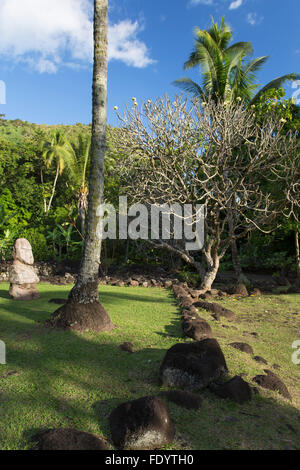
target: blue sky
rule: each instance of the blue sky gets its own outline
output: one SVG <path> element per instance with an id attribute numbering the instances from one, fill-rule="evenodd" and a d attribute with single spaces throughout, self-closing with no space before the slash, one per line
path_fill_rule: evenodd
<path id="1" fill-rule="evenodd" d="M 108 123 L 118 125 L 113 107 L 117 106 L 121 112 L 134 95 L 139 102 L 155 98 L 166 93 L 172 96 L 179 91 L 172 85 L 172 81 L 183 76 L 188 76 L 200 82 L 199 70 L 183 71 L 183 64 L 193 48 L 193 27 L 207 29 L 211 23 L 211 16 L 218 21 L 224 16 L 233 29 L 234 41 L 252 41 L 255 56 L 271 55 L 259 77 L 259 83 L 264 84 L 276 77 L 291 72 L 300 72 L 300 40 L 299 36 L 300 0 L 198 0 L 109 0 L 109 18 L 110 26 L 108 90 Z M 89 123 L 91 118 L 92 38 L 92 0 L 0 0 L 0 79 L 6 83 L 6 104 L 0 104 L 0 113 L 5 113 L 7 119 L 19 118 L 31 122 L 51 124 L 72 124 L 78 122 Z M 293 91 L 289 85 L 287 89 L 289 97 Z"/>

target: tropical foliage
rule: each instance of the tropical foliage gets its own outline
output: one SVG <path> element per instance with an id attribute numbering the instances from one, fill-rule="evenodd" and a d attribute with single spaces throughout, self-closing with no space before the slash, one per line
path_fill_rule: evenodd
<path id="1" fill-rule="evenodd" d="M 90 168 L 91 126 L 82 124 L 52 126 L 32 124 L 18 120 L 11 121 L 1 118 L 0 123 L 0 248 L 2 260 L 10 257 L 12 245 L 16 237 L 24 236 L 32 243 L 37 260 L 67 259 L 80 260 L 84 237 L 88 190 L 88 177 Z M 285 80 L 299 76 L 294 74 L 274 80 L 257 92 L 256 73 L 267 62 L 267 57 L 252 58 L 252 45 L 247 42 L 233 43 L 231 30 L 223 18 L 220 24 L 214 22 L 208 31 L 197 29 L 194 49 L 185 65 L 186 70 L 198 66 L 203 73 L 203 83 L 199 85 L 187 79 L 177 82 L 185 91 L 189 91 L 205 102 L 209 96 L 215 101 L 234 99 L 252 107 L 258 123 L 263 122 L 268 114 L 276 115 L 281 124 L 281 133 L 300 132 L 299 109 L 291 99 L 287 99 L 282 86 Z M 295 218 L 288 217 L 288 204 L 278 217 L 276 230 L 267 236 L 254 230 L 245 240 L 237 240 L 242 268 L 253 269 L 262 268 L 262 259 L 264 268 L 278 272 L 285 267 L 295 272 L 295 234 L 299 232 L 299 224 Z M 102 269 L 111 264 L 138 263 L 163 263 L 173 268 L 186 267 L 174 253 L 167 253 L 138 240 L 104 240 L 102 255 Z M 120 138 L 120 129 L 107 126 L 104 196 L 106 201 L 116 206 L 121 194 L 121 169 L 124 156 L 113 143 Z M 282 204 L 282 184 L 260 181 L 256 184 L 263 185 Z M 221 264 L 221 269 L 232 268 L 231 257 L 226 254 Z M 286 174 L 283 169 L 281 177 Z"/>
<path id="2" fill-rule="evenodd" d="M 256 58 L 252 58 L 253 48 L 250 42 L 241 42 L 230 44 L 233 38 L 231 29 L 223 17 L 219 26 L 212 18 L 212 27 L 208 30 L 202 30 L 196 26 L 195 31 L 195 38 L 194 49 L 190 55 L 189 59 L 185 62 L 184 67 L 186 70 L 199 66 L 202 74 L 203 82 L 202 86 L 190 79 L 186 77 L 176 80 L 174 84 L 197 97 L 204 99 L 209 96 L 216 100 L 219 99 L 226 101 L 239 98 L 243 99 L 247 103 L 255 104 L 263 94 L 270 89 L 279 89 L 287 80 L 296 80 L 300 78 L 300 75 L 295 73 L 286 74 L 273 80 L 257 92 L 256 74 L 266 62 L 269 56 L 264 56 Z"/>

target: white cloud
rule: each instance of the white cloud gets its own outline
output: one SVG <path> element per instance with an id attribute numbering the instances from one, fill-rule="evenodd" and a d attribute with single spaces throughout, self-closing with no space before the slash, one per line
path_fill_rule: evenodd
<path id="1" fill-rule="evenodd" d="M 213 4 L 213 0 L 190 0 L 190 5 L 197 5 L 202 4 L 207 5 L 211 5 Z"/>
<path id="2" fill-rule="evenodd" d="M 242 5 L 243 1 L 244 0 L 234 0 L 236 1 L 232 1 L 229 7 L 230 10 L 236 9 L 240 7 Z"/>
<path id="3" fill-rule="evenodd" d="M 263 21 L 264 17 L 262 16 L 260 16 L 256 13 L 250 12 L 252 13 L 248 13 L 246 20 L 250 25 L 255 26 L 259 24 Z"/>
<path id="4" fill-rule="evenodd" d="M 203 5 L 218 5 L 218 1 L 216 0 L 190 0 L 189 3 L 190 6 Z M 240 7 L 243 3 L 243 0 L 232 0 L 229 6 L 230 11 L 231 10 L 236 9 Z"/>
<path id="5" fill-rule="evenodd" d="M 148 56 L 148 51 L 145 44 L 137 39 L 137 33 L 142 29 L 139 25 L 137 21 L 133 23 L 129 20 L 124 20 L 119 23 L 114 25 L 109 28 L 109 55 L 110 59 L 120 60 L 129 65 L 140 68 L 147 66 L 155 62 Z"/>
<path id="6" fill-rule="evenodd" d="M 1 57 L 14 62 L 25 62 L 32 68 L 41 73 L 54 73 L 62 66 L 76 67 L 92 62 L 93 43 L 92 5 L 91 0 L 0 0 L 0 29 L 1 33 L 0 52 Z M 126 20 L 109 27 L 109 59 L 115 59 L 120 60 L 129 65 L 137 67 L 144 67 L 152 63 L 147 47 L 144 43 L 137 39 L 137 35 L 141 28 L 137 22 Z"/>

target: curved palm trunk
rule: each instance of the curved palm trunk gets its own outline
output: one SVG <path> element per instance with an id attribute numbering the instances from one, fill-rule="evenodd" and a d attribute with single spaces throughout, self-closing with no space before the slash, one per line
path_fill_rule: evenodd
<path id="1" fill-rule="evenodd" d="M 51 195 L 46 212 L 49 212 L 51 208 L 52 203 L 55 193 L 57 182 L 59 174 L 59 166 L 57 166 L 56 174 L 55 179 L 54 181 Z"/>
<path id="2" fill-rule="evenodd" d="M 42 167 L 40 172 L 41 180 L 41 184 L 43 192 L 43 196 L 44 212 L 46 215 L 47 211 L 47 202 L 45 196 L 44 185 L 43 170 Z"/>
<path id="3" fill-rule="evenodd" d="M 104 177 L 104 161 L 106 145 L 107 89 L 107 66 L 108 44 L 107 36 L 108 30 L 108 0 L 94 0 L 94 62 L 93 85 L 93 116 L 91 160 L 89 182 L 88 210 L 86 221 L 86 233 L 82 259 L 80 268 L 75 286 L 70 292 L 67 304 L 53 314 L 52 325 L 69 329 L 75 329 L 81 331 L 91 330 L 96 331 L 110 330 L 114 327 L 107 313 L 99 302 L 98 291 L 98 281 L 100 262 L 101 244 L 102 240 L 100 227 L 101 221 L 101 205 L 103 201 Z"/>

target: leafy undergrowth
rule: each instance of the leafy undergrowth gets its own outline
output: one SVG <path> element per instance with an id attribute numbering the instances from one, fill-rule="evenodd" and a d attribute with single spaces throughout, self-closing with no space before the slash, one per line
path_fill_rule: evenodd
<path id="1" fill-rule="evenodd" d="M 158 369 L 166 350 L 177 342 L 191 340 L 182 338 L 179 310 L 170 291 L 152 288 L 126 288 L 103 286 L 100 290 L 100 298 L 118 328 L 108 333 L 95 334 L 54 331 L 43 327 L 43 323 L 56 308 L 48 299 L 66 298 L 70 286 L 39 285 L 41 300 L 26 302 L 10 301 L 7 284 L 0 284 L 0 337 L 7 345 L 7 365 L 0 365 L 0 449 L 26 449 L 31 435 L 41 428 L 58 427 L 71 427 L 96 434 L 110 440 L 108 416 L 113 408 L 122 402 L 162 391 L 158 379 Z M 201 315 L 209 321 L 225 355 L 231 376 L 243 373 L 247 382 L 266 368 L 273 370 L 286 384 L 293 398 L 291 403 L 275 392 L 259 389 L 259 394 L 254 394 L 251 402 L 241 405 L 215 397 L 208 391 L 201 392 L 203 403 L 199 411 L 187 410 L 169 402 L 169 410 L 177 431 L 175 440 L 167 449 L 300 449 L 300 414 L 299 367 L 292 362 L 292 343 L 300 337 L 300 314 L 299 295 L 268 295 L 235 300 L 231 298 L 219 302 L 236 312 L 237 319 L 234 323 L 214 321 L 208 313 L 201 311 Z M 232 341 L 242 341 L 252 345 L 255 354 L 264 357 L 268 362 L 268 366 L 257 363 L 252 357 L 229 346 Z M 126 341 L 133 342 L 136 352 L 131 354 L 120 349 L 119 345 Z M 275 363 L 279 368 L 272 368 Z"/>

